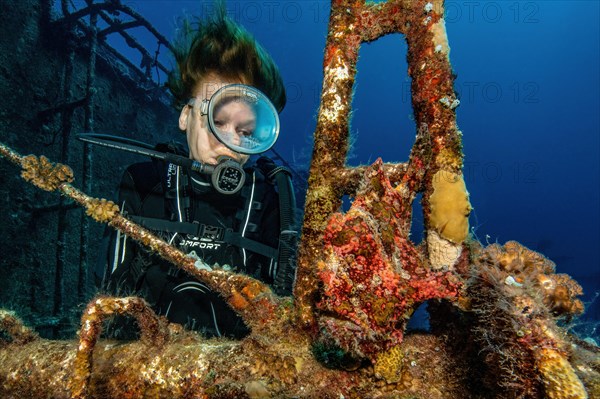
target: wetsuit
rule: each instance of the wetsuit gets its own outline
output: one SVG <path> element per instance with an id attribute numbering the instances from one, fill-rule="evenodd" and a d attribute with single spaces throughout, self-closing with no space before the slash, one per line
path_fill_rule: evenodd
<path id="1" fill-rule="evenodd" d="M 194 254 L 210 265 L 217 263 L 222 267 L 227 264 L 233 271 L 248 274 L 271 285 L 277 270 L 277 251 L 280 228 L 278 195 L 272 184 L 267 182 L 258 168 L 246 168 L 246 184 L 238 194 L 226 195 L 218 193 L 212 186 L 207 177 L 161 161 L 155 161 L 131 165 L 126 171 L 120 184 L 119 203 L 126 216 L 151 229 L 166 241 L 175 245 L 188 254 Z M 170 321 L 184 325 L 188 329 L 201 331 L 207 336 L 243 337 L 249 332 L 242 321 L 219 296 L 205 285 L 158 256 L 150 253 L 131 239 L 117 231 L 112 234 L 104 280 L 105 290 L 114 295 L 137 295 L 146 299 L 158 314 L 166 316 Z M 238 246 L 240 238 L 259 242 L 273 250 L 273 257 L 266 256 Z M 125 338 L 132 336 L 126 325 L 114 329 L 114 336 Z M 176 231 L 182 224 L 188 228 L 187 232 Z"/>

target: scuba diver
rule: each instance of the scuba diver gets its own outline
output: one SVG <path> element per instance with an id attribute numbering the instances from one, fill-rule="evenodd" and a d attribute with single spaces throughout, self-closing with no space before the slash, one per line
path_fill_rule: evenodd
<path id="1" fill-rule="evenodd" d="M 295 202 L 289 171 L 260 156 L 255 166 L 243 167 L 251 155 L 263 153 L 273 146 L 279 134 L 279 113 L 286 103 L 285 90 L 277 66 L 263 48 L 241 27 L 228 18 L 221 6 L 213 18 L 200 21 L 197 30 L 185 25 L 184 40 L 177 46 L 175 54 L 177 68 L 169 77 L 168 86 L 181 109 L 178 126 L 186 134 L 188 149 L 187 154 L 172 144 L 161 144 L 149 152 L 155 156 L 151 161 L 128 166 L 120 184 L 118 203 L 125 216 L 149 229 L 190 256 L 202 259 L 205 263 L 252 276 L 270 285 L 277 294 L 290 295 L 294 277 L 297 228 L 295 221 Z M 147 250 L 116 230 L 111 235 L 107 261 L 97 273 L 104 291 L 117 296 L 135 295 L 143 297 L 160 316 L 208 336 L 244 337 L 249 331 L 242 321 L 215 292 L 180 269 Z M 130 321 L 118 320 L 109 329 L 115 338 L 129 338 L 137 330 Z"/>

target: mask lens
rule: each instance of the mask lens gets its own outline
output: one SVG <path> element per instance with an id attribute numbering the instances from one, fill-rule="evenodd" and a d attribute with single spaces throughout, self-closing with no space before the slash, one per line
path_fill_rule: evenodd
<path id="1" fill-rule="evenodd" d="M 272 147 L 277 139 L 279 131 L 279 118 L 276 110 L 267 97 L 257 89 L 242 84 L 235 84 L 223 87 L 214 94 L 210 101 L 208 108 L 208 119 L 211 130 L 220 141 L 235 152 L 246 154 L 257 154 L 265 151 Z"/>

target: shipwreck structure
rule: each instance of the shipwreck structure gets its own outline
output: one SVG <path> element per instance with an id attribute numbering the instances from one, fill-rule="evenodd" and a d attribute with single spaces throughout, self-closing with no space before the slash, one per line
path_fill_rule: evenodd
<path id="1" fill-rule="evenodd" d="M 117 161 L 114 154 L 95 150 L 75 138 L 75 133 L 88 132 L 120 134 L 146 142 L 166 141 L 173 136 L 171 121 L 177 116 L 156 72 L 166 68 L 155 59 L 158 51 L 168 51 L 167 39 L 157 35 L 157 47 L 147 51 L 128 32 L 136 27 L 146 29 L 151 26 L 132 10 L 115 2 L 89 2 L 81 9 L 72 9 L 67 1 L 34 0 L 18 1 L 9 0 L 2 3 L 0 46 L 0 84 L 5 95 L 1 105 L 2 115 L 0 123 L 2 141 L 18 148 L 24 148 L 71 166 L 81 187 L 89 194 L 109 196 L 116 190 L 114 183 L 120 179 L 126 163 L 136 162 L 136 158 L 120 153 Z M 0 188 L 2 200 L 1 210 L 10 217 L 0 224 L 0 235 L 7 238 L 0 243 L 0 252 L 12 255 L 4 258 L 0 265 L 1 274 L 12 283 L 0 289 L 0 304 L 15 310 L 44 336 L 57 338 L 72 336 L 76 329 L 74 308 L 89 300 L 94 286 L 91 273 L 97 256 L 104 227 L 92 222 L 70 201 L 22 185 L 5 166 L 1 166 L 4 178 Z M 140 64 L 134 64 L 106 43 L 109 37 L 120 35 L 139 56 Z"/>
<path id="2" fill-rule="evenodd" d="M 0 392 L 6 397 L 102 398 L 109 397 L 219 398 L 523 398 L 578 399 L 600 397 L 600 360 L 598 348 L 571 337 L 556 322 L 583 312 L 580 286 L 567 275 L 555 273 L 555 265 L 542 255 L 513 242 L 483 246 L 469 237 L 468 218 L 471 208 L 462 173 L 461 133 L 456 125 L 455 112 L 457 106 L 441 1 L 390 0 L 382 3 L 345 0 L 333 0 L 324 57 L 324 77 L 299 251 L 297 275 L 293 297 L 278 297 L 260 281 L 223 270 L 198 270 L 192 259 L 121 216 L 115 204 L 88 196 L 73 185 L 73 171 L 67 166 L 36 155 L 22 156 L 5 144 L 0 145 L 0 155 L 22 168 L 21 176 L 42 190 L 57 191 L 84 207 L 88 216 L 122 230 L 219 292 L 253 332 L 242 341 L 208 340 L 157 317 L 140 298 L 95 297 L 84 311 L 77 340 L 49 340 L 38 337 L 11 312 L 2 311 L 0 320 L 4 338 L 0 345 Z M 396 31 L 406 35 L 409 71 L 412 82 L 412 101 L 418 132 L 407 163 L 388 165 L 379 160 L 370 166 L 350 168 L 344 165 L 348 149 L 348 122 L 359 45 Z M 112 342 L 100 339 L 103 320 L 115 314 L 127 314 L 137 319 L 142 338 L 134 342 Z M 430 332 L 406 334 L 406 323 L 416 308 L 428 300 L 432 327 Z M 422 244 L 409 240 L 413 201 L 421 192 L 426 235 Z M 355 198 L 348 213 L 339 213 L 343 194 Z"/>

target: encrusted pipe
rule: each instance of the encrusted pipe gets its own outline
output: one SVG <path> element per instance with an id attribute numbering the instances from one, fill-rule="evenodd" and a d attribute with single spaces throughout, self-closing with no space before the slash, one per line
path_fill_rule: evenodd
<path id="1" fill-rule="evenodd" d="M 336 176 L 335 185 L 335 190 L 340 192 L 344 195 L 350 195 L 354 196 L 359 188 L 359 185 L 368 167 L 364 166 L 356 166 L 358 167 L 349 168 L 345 167 L 339 170 L 333 170 L 332 174 Z M 384 164 L 382 166 L 391 183 L 395 185 L 401 182 L 408 167 L 407 163 L 399 163 L 395 164 Z"/>
<path id="2" fill-rule="evenodd" d="M 315 325 L 313 309 L 317 286 L 314 261 L 322 256 L 322 233 L 329 218 L 340 206 L 344 190 L 336 182 L 339 175 L 346 167 L 346 160 L 348 148 L 349 121 L 359 48 L 361 43 L 374 40 L 386 34 L 400 31 L 406 20 L 406 8 L 412 2 L 406 1 L 390 1 L 386 3 L 368 4 L 363 1 L 337 0 L 332 2 L 324 61 L 324 77 L 308 184 L 302 233 L 302 241 L 300 245 L 296 285 L 294 294 L 299 311 L 299 317 L 305 328 L 314 329 Z"/>
<path id="3" fill-rule="evenodd" d="M 144 300 L 138 297 L 117 298 L 107 297 L 100 297 L 90 302 L 82 316 L 79 344 L 74 362 L 74 374 L 69 384 L 73 399 L 83 399 L 87 397 L 89 383 L 92 371 L 93 359 L 93 352 L 102 330 L 102 324 L 105 319 L 114 315 L 128 315 L 135 318 L 140 329 L 142 341 L 155 347 L 160 347 L 166 342 L 168 335 L 166 320 L 161 321 Z"/>

